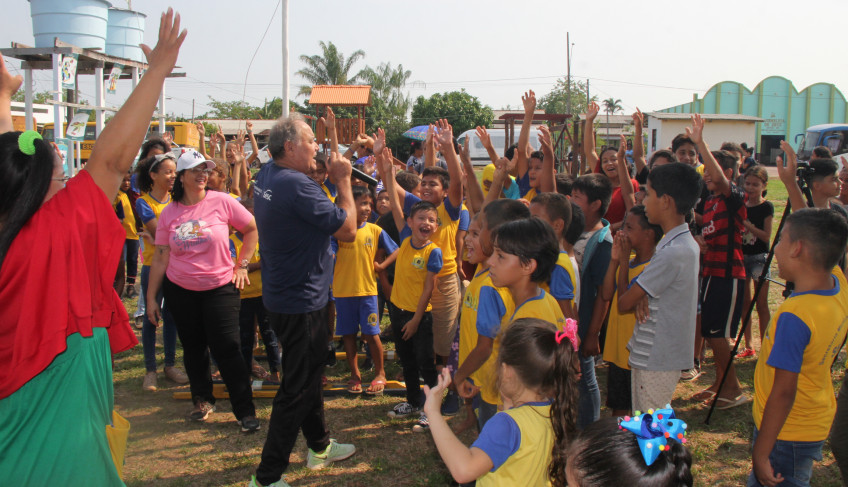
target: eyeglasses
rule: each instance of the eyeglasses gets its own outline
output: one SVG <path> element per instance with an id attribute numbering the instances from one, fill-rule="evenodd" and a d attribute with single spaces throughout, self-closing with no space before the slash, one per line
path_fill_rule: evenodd
<path id="1" fill-rule="evenodd" d="M 210 175 L 212 172 L 212 170 L 201 166 L 195 166 L 195 167 L 188 169 L 188 171 L 194 174 L 199 174 L 204 173 L 202 174 Z"/>
<path id="2" fill-rule="evenodd" d="M 69 176 L 64 176 L 60 178 L 51 178 L 52 181 L 60 181 L 64 184 L 65 184 L 72 178 Z"/>

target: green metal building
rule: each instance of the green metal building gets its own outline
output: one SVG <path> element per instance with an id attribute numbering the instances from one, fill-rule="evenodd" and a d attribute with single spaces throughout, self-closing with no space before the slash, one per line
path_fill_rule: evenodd
<path id="1" fill-rule="evenodd" d="M 848 104 L 844 95 L 831 83 L 815 83 L 799 92 L 789 79 L 779 76 L 772 76 L 762 80 L 752 91 L 736 81 L 723 81 L 712 86 L 701 99 L 696 93 L 691 102 L 657 111 L 673 113 L 732 114 L 755 116 L 763 119 L 762 123 L 757 124 L 756 135 L 757 145 L 756 149 L 763 159 L 768 159 L 773 149 L 778 149 L 780 140 L 786 140 L 794 144 L 796 134 L 804 134 L 807 127 L 819 124 L 848 122 Z"/>

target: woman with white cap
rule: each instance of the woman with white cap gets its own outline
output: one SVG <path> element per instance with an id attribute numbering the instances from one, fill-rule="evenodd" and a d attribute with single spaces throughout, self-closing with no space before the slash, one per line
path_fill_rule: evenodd
<path id="1" fill-rule="evenodd" d="M 161 311 L 156 295 L 161 286 L 173 317 L 184 352 L 184 362 L 195 406 L 188 419 L 204 421 L 213 410 L 215 401 L 211 376 L 209 354 L 214 358 L 228 390 L 234 414 L 245 433 L 258 430 L 247 367 L 241 354 L 239 336 L 240 289 L 248 282 L 247 266 L 254 253 L 258 237 L 258 231 L 252 214 L 226 193 L 206 190 L 209 174 L 216 164 L 195 151 L 186 151 L 176 163 L 177 176 L 172 191 L 172 203 L 163 210 L 159 218 L 147 298 L 148 317 L 155 323 Z M 244 235 L 242 248 L 234 266 L 229 247 L 229 230 L 232 226 Z"/>

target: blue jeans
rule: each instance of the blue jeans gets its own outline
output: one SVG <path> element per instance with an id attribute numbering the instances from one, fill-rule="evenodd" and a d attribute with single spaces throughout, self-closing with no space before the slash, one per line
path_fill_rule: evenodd
<path id="1" fill-rule="evenodd" d="M 479 400 L 478 419 L 478 426 L 481 431 L 486 423 L 498 412 L 496 404 L 489 404 L 481 399 Z"/>
<path id="2" fill-rule="evenodd" d="M 162 304 L 161 312 L 163 323 L 163 341 L 165 360 L 164 362 L 166 367 L 174 366 L 175 362 L 176 344 L 177 333 L 175 323 L 166 305 Z M 148 372 L 157 370 L 156 361 L 156 326 L 149 321 L 146 312 L 143 316 L 142 341 L 145 367 Z M 150 272 L 150 266 L 144 265 L 141 270 L 140 277 L 141 293 L 139 299 L 146 299 Z M 161 286 L 157 298 L 162 303 L 163 293 Z"/>
<path id="3" fill-rule="evenodd" d="M 775 474 L 781 473 L 785 480 L 778 485 L 789 487 L 809 487 L 811 481 L 813 462 L 822 460 L 822 447 L 825 440 L 812 442 L 788 441 L 777 440 L 770 454 L 769 459 Z M 762 487 L 752 471 L 747 482 L 747 487 Z M 752 440 L 756 441 L 758 431 L 755 426 Z"/>
<path id="4" fill-rule="evenodd" d="M 579 356 L 581 371 L 581 378 L 578 385 L 579 389 L 579 396 L 577 426 L 578 430 L 582 430 L 600 418 L 600 392 L 595 373 L 595 356 L 585 357 L 581 353 Z"/>

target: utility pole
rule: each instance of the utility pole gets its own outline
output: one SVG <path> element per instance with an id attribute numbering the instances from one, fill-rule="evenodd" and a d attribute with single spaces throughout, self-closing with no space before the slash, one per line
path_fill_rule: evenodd
<path id="1" fill-rule="evenodd" d="M 289 63 L 288 30 L 288 22 L 289 4 L 288 0 L 282 0 L 282 47 L 283 63 L 282 110 L 283 117 L 289 117 Z"/>
<path id="2" fill-rule="evenodd" d="M 192 113 L 191 120 L 194 121 L 195 117 L 195 99 L 192 99 Z"/>
<path id="3" fill-rule="evenodd" d="M 572 113 L 570 82 L 570 52 L 571 48 L 570 39 L 570 33 L 567 32 L 567 94 L 567 113 L 570 114 Z"/>

